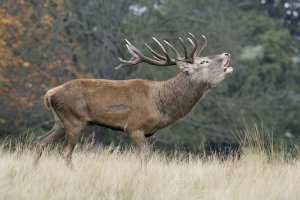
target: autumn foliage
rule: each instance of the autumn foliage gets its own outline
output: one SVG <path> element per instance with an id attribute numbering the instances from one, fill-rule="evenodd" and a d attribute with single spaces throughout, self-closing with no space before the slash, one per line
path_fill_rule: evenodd
<path id="1" fill-rule="evenodd" d="M 43 2 L 32 0 L 28 1 L 20 0 L 15 0 L 11 1 L 7 1 L 4 5 L 0 7 L 0 93 L 1 108 L 0 121 L 1 126 L 8 124 L 18 127 L 25 125 L 35 118 L 39 118 L 41 116 L 35 116 L 36 112 L 42 105 L 42 97 L 46 90 L 53 86 L 63 82 L 71 78 L 82 76 L 78 70 L 73 66 L 71 52 L 76 48 L 76 44 L 70 42 L 66 39 L 63 28 L 64 7 L 61 0 L 57 0 L 53 1 L 49 0 Z"/>

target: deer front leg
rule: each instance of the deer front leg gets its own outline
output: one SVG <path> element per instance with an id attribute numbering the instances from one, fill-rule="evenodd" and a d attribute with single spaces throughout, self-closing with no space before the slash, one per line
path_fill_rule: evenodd
<path id="1" fill-rule="evenodd" d="M 151 150 L 150 145 L 149 145 L 146 137 L 144 131 L 138 130 L 131 132 L 129 135 L 133 141 L 138 147 L 143 157 L 148 158 L 150 154 Z"/>

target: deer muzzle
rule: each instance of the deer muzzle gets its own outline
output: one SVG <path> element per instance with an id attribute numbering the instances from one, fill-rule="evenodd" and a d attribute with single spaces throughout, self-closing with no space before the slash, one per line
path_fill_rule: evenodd
<path id="1" fill-rule="evenodd" d="M 233 68 L 229 66 L 230 62 L 230 59 L 231 57 L 229 53 L 223 53 L 224 58 L 224 62 L 223 67 L 224 73 L 228 74 L 226 73 L 231 73 L 233 72 Z"/>

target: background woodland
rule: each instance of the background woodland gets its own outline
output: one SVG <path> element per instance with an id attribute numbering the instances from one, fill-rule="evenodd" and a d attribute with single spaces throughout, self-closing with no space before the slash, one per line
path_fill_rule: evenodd
<path id="1" fill-rule="evenodd" d="M 1 0 L 0 6 L 0 138 L 21 138 L 26 135 L 37 136 L 52 128 L 53 119 L 52 115 L 43 104 L 43 95 L 49 89 L 74 78 L 95 78 L 122 79 L 141 78 L 155 80 L 164 80 L 170 78 L 180 71 L 175 67 L 155 67 L 145 64 L 114 70 L 118 63 L 118 57 L 130 58 L 125 45 L 125 38 L 145 52 L 144 42 L 156 47 L 151 37 L 166 39 L 180 49 L 178 37 L 187 37 L 187 32 L 191 32 L 198 37 L 201 44 L 201 34 L 208 38 L 208 49 L 204 55 L 216 54 L 227 51 L 231 53 L 234 72 L 217 88 L 208 93 L 189 116 L 172 126 L 162 130 L 152 139 L 156 146 L 171 149 L 177 146 L 190 151 L 196 151 L 201 146 L 210 147 L 236 143 L 235 133 L 250 123 L 258 124 L 273 133 L 275 141 L 287 145 L 300 138 L 300 0 L 287 1 L 281 0 L 212 0 L 208 1 L 202 0 L 77 0 Z M 98 144 L 106 145 L 112 142 L 127 144 L 127 136 L 104 128 L 93 126 L 85 129 L 85 135 L 89 136 L 94 133 Z"/>

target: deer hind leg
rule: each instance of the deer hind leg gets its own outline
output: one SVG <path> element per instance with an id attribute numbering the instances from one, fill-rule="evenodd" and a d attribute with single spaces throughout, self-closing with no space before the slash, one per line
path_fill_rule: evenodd
<path id="1" fill-rule="evenodd" d="M 37 138 L 36 143 L 36 153 L 35 162 L 33 163 L 37 164 L 41 156 L 44 149 L 51 143 L 56 141 L 62 137 L 63 137 L 65 133 L 65 130 L 64 126 L 60 120 L 57 120 L 54 125 L 52 129 L 47 133 Z"/>
<path id="2" fill-rule="evenodd" d="M 76 123 L 72 123 L 76 125 L 70 125 L 66 126 L 66 130 L 65 141 L 61 151 L 61 153 L 64 158 L 66 165 L 71 167 L 72 168 L 73 168 L 72 157 L 73 152 L 76 145 L 79 139 L 86 124 L 82 122 L 78 122 Z M 65 154 L 66 152 L 66 156 Z"/>

